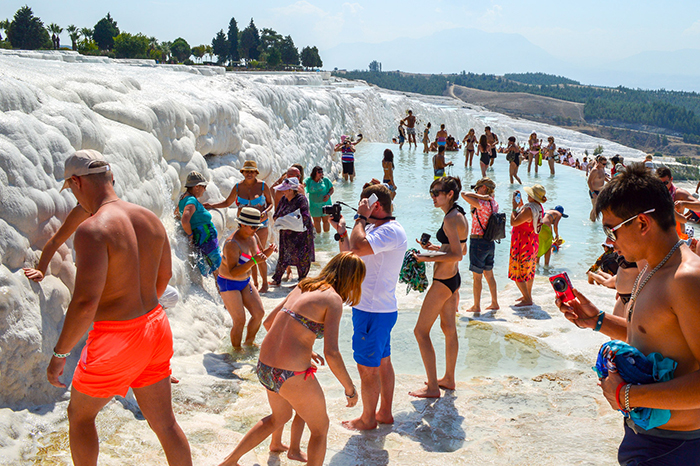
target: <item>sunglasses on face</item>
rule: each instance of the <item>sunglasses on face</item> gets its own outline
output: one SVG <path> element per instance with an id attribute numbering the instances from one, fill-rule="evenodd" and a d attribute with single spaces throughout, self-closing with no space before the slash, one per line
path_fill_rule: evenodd
<path id="1" fill-rule="evenodd" d="M 622 222 L 616 226 L 611 228 L 603 225 L 604 232 L 609 239 L 614 242 L 616 241 L 616 236 L 615 231 L 617 230 L 626 224 L 632 221 L 642 214 L 647 214 L 651 213 L 655 211 L 655 209 L 650 209 L 634 216 Z"/>
<path id="2" fill-rule="evenodd" d="M 438 197 L 440 193 L 444 193 L 446 191 L 442 190 L 439 190 L 431 189 L 430 192 L 431 197 Z"/>
<path id="3" fill-rule="evenodd" d="M 670 182 L 670 180 L 662 180 L 662 182 L 665 186 L 669 186 L 668 185 Z"/>

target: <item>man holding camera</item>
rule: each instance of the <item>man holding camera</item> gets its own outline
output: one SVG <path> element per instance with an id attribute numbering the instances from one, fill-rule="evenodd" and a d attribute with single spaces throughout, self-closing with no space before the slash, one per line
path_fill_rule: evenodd
<path id="1" fill-rule="evenodd" d="M 393 423 L 392 406 L 394 386 L 394 372 L 390 356 L 390 333 L 397 320 L 398 312 L 395 290 L 407 246 L 407 239 L 403 227 L 391 216 L 392 208 L 390 192 L 384 185 L 371 185 L 363 189 L 354 225 L 351 230 L 346 229 L 345 219 L 341 216 L 338 221 L 330 220 L 337 233 L 340 251 L 351 251 L 362 257 L 366 265 L 366 275 L 362 285 L 362 295 L 360 303 L 353 309 L 353 356 L 357 364 L 361 380 L 361 391 L 363 411 L 359 418 L 342 422 L 346 428 L 356 430 L 367 430 L 376 428 L 378 423 Z M 381 406 L 376 409 L 381 395 Z"/>
<path id="2" fill-rule="evenodd" d="M 674 204 L 664 184 L 640 163 L 633 163 L 604 187 L 597 198 L 595 213 L 602 216 L 603 229 L 617 251 L 629 261 L 646 261 L 647 265 L 640 272 L 623 315 L 601 312 L 577 290 L 572 290 L 575 298 L 565 303 L 558 299 L 557 304 L 566 317 L 580 328 L 589 328 L 626 343 L 638 351 L 645 358 L 654 353 L 657 362 L 664 358 L 671 359 L 675 365 L 669 380 L 653 383 L 640 383 L 636 380 L 626 380 L 621 376 L 626 360 L 616 362 L 616 368 L 600 379 L 599 385 L 610 405 L 626 414 L 624 426 L 625 434 L 618 452 L 619 464 L 663 464 L 684 465 L 697 464 L 700 453 L 700 318 L 700 260 L 677 235 L 675 228 Z M 648 429 L 633 420 L 642 417 L 636 408 L 648 408 L 671 411 L 668 420 Z M 626 371 L 633 376 L 646 375 L 643 364 L 634 364 L 638 371 Z"/>

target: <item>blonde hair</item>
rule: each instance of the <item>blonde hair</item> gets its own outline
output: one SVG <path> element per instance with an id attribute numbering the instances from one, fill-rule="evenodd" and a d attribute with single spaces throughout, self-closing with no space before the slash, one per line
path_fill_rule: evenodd
<path id="1" fill-rule="evenodd" d="M 299 282 L 299 287 L 302 292 L 321 290 L 327 289 L 331 287 L 339 294 L 343 301 L 351 306 L 358 304 L 360 300 L 362 290 L 361 286 L 365 276 L 366 270 L 365 264 L 359 256 L 352 252 L 347 251 L 334 256 L 322 270 L 318 276 L 305 278 Z"/>

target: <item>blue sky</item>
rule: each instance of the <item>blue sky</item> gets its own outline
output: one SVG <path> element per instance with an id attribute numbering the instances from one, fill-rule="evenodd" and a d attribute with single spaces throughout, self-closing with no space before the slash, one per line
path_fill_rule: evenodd
<path id="1" fill-rule="evenodd" d="M 504 1 L 472 1 L 434 0 L 429 2 L 385 0 L 369 1 L 268 0 L 260 2 L 205 0 L 174 1 L 122 0 L 118 2 L 91 1 L 19 0 L 0 0 L 0 18 L 11 18 L 17 9 L 27 3 L 46 24 L 55 22 L 64 27 L 71 23 L 79 27 L 91 27 L 109 11 L 123 31 L 154 36 L 160 40 L 173 40 L 181 35 L 192 45 L 209 43 L 219 29 L 226 29 L 230 18 L 235 17 L 240 27 L 244 27 L 253 17 L 258 28 L 270 27 L 285 35 L 291 34 L 297 46 L 316 45 L 321 51 L 342 43 L 365 42 L 379 42 L 404 37 L 416 40 L 442 30 L 457 27 L 471 27 L 486 31 L 518 33 L 554 56 L 584 65 L 593 60 L 617 60 L 646 50 L 669 51 L 683 49 L 700 49 L 700 1 L 678 1 L 656 2 L 587 0 L 574 2 L 549 0 L 526 2 L 520 0 Z M 444 49 L 435 52 L 449 54 L 452 47 L 469 47 L 469 44 L 445 44 Z M 479 50 L 474 50 L 474 60 L 498 60 L 498 57 L 487 57 Z M 411 40 L 406 40 L 406 54 L 411 52 Z M 64 32 L 62 43 L 70 43 Z"/>

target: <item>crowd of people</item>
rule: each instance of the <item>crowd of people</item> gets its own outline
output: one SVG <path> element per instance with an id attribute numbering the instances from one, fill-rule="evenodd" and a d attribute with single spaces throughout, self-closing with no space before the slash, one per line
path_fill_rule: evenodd
<path id="1" fill-rule="evenodd" d="M 434 263 L 433 279 L 423 300 L 414 331 L 426 373 L 426 383 L 408 395 L 431 399 L 457 387 L 455 372 L 459 349 L 455 318 L 460 301 L 460 262 L 468 254 L 474 303 L 465 311 L 479 314 L 484 277 L 491 297 L 486 312 L 499 310 L 498 287 L 493 271 L 497 240 L 505 237 L 506 222 L 511 226 L 508 275 L 522 294 L 512 307 L 533 306 L 532 288 L 540 256 L 548 267 L 552 251 L 560 245 L 559 222 L 568 216 L 561 205 L 546 209 L 546 189 L 538 183 L 513 193 L 510 217 L 500 212 L 494 197 L 496 183 L 485 175 L 497 157 L 499 139 L 488 126 L 478 140 L 473 129 L 465 137 L 465 166 L 470 167 L 476 151 L 483 176 L 467 192 L 458 177 L 445 174 L 449 135 L 442 124 L 435 140 L 434 179 L 427 189 L 434 206 L 445 214 L 434 244 L 427 238 L 416 239 L 418 249 L 411 249 L 404 229 L 393 215 L 393 200 L 397 193 L 392 150 L 384 150 L 381 177 L 364 185 L 354 219 L 331 213 L 333 185 L 318 165 L 305 180 L 302 166 L 292 166 L 270 187 L 261 179 L 255 161 L 246 161 L 240 169 L 243 178 L 222 202 L 200 203 L 209 182 L 198 172 L 189 173 L 175 212 L 194 253 L 194 263 L 203 276 L 213 275 L 225 306 L 232 318 L 231 343 L 235 350 L 253 345 L 261 324 L 267 332 L 260 347 L 256 373 L 267 393 L 272 413 L 253 426 L 222 464 L 231 465 L 271 435 L 271 449 L 283 449 L 281 431 L 294 414 L 289 457 L 315 465 L 324 463 L 329 422 L 324 393 L 314 375 L 318 364 L 327 364 L 344 389 L 349 408 L 362 400 L 361 417 L 342 422 L 347 429 L 366 430 L 393 423 L 394 371 L 391 359 L 391 332 L 398 318 L 397 279 L 407 264 Z M 640 464 L 643 459 L 664 456 L 672 464 L 695 464 L 700 442 L 700 404 L 696 395 L 700 386 L 700 339 L 695 329 L 700 323 L 699 258 L 684 226 L 700 208 L 700 201 L 674 185 L 671 170 L 637 163 L 625 166 L 619 155 L 609 176 L 606 157 L 597 156 L 586 179 L 592 204 L 590 221 L 601 219 L 608 242 L 606 252 L 618 267 L 592 268 L 588 280 L 618 290 L 612 313 L 600 311 L 575 288 L 570 295 L 557 293 L 556 305 L 575 326 L 601 332 L 644 355 L 659 353 L 675 362 L 673 380 L 656 384 L 625 379 L 616 351 L 608 351 L 599 383 L 610 406 L 625 413 L 625 435 L 619 453 L 620 464 Z M 97 151 L 78 151 L 66 160 L 64 188 L 71 188 L 79 204 L 47 245 L 37 269 L 25 269 L 28 279 L 42 280 L 50 257 L 73 232 L 77 271 L 74 293 L 47 371 L 50 384 L 66 387 L 59 379 L 71 350 L 94 322 L 75 373 L 68 412 L 72 455 L 76 464 L 95 464 L 99 450 L 94 418 L 110 399 L 132 387 L 143 413 L 160 440 L 169 464 L 191 464 L 189 445 L 172 412 L 170 389 L 172 336 L 162 303 L 171 273 L 170 246 L 164 228 L 155 214 L 116 197 L 110 165 Z M 518 166 L 526 160 L 537 169 L 545 159 L 553 176 L 557 161 L 575 167 L 550 136 L 545 146 L 534 132 L 524 148 L 511 136 L 505 149 L 511 182 L 519 181 Z M 352 307 L 352 348 L 360 379 L 359 390 L 352 381 L 337 343 L 344 303 Z M 333 227 L 339 251 L 314 278 L 308 276 L 315 254 L 314 238 Z M 295 265 L 299 282 L 266 318 L 260 294 L 280 283 Z M 237 204 L 237 227 L 220 246 L 210 210 L 227 208 Z M 355 181 L 355 147 L 362 139 L 345 136 L 338 145 L 345 183 Z M 445 374 L 437 377 L 437 356 L 429 334 L 439 316 L 445 343 Z M 416 148 L 416 117 L 410 111 L 399 127 L 405 141 Z M 671 410 L 664 423 L 639 423 L 639 409 Z M 306 426 L 311 431 L 306 454 L 300 450 L 301 433 Z M 268 280 L 267 259 L 278 252 L 276 270 Z M 324 338 L 324 356 L 313 352 L 314 340 Z M 429 122 L 422 140 L 429 152 Z M 136 273 L 120 273 L 127 266 Z"/>

